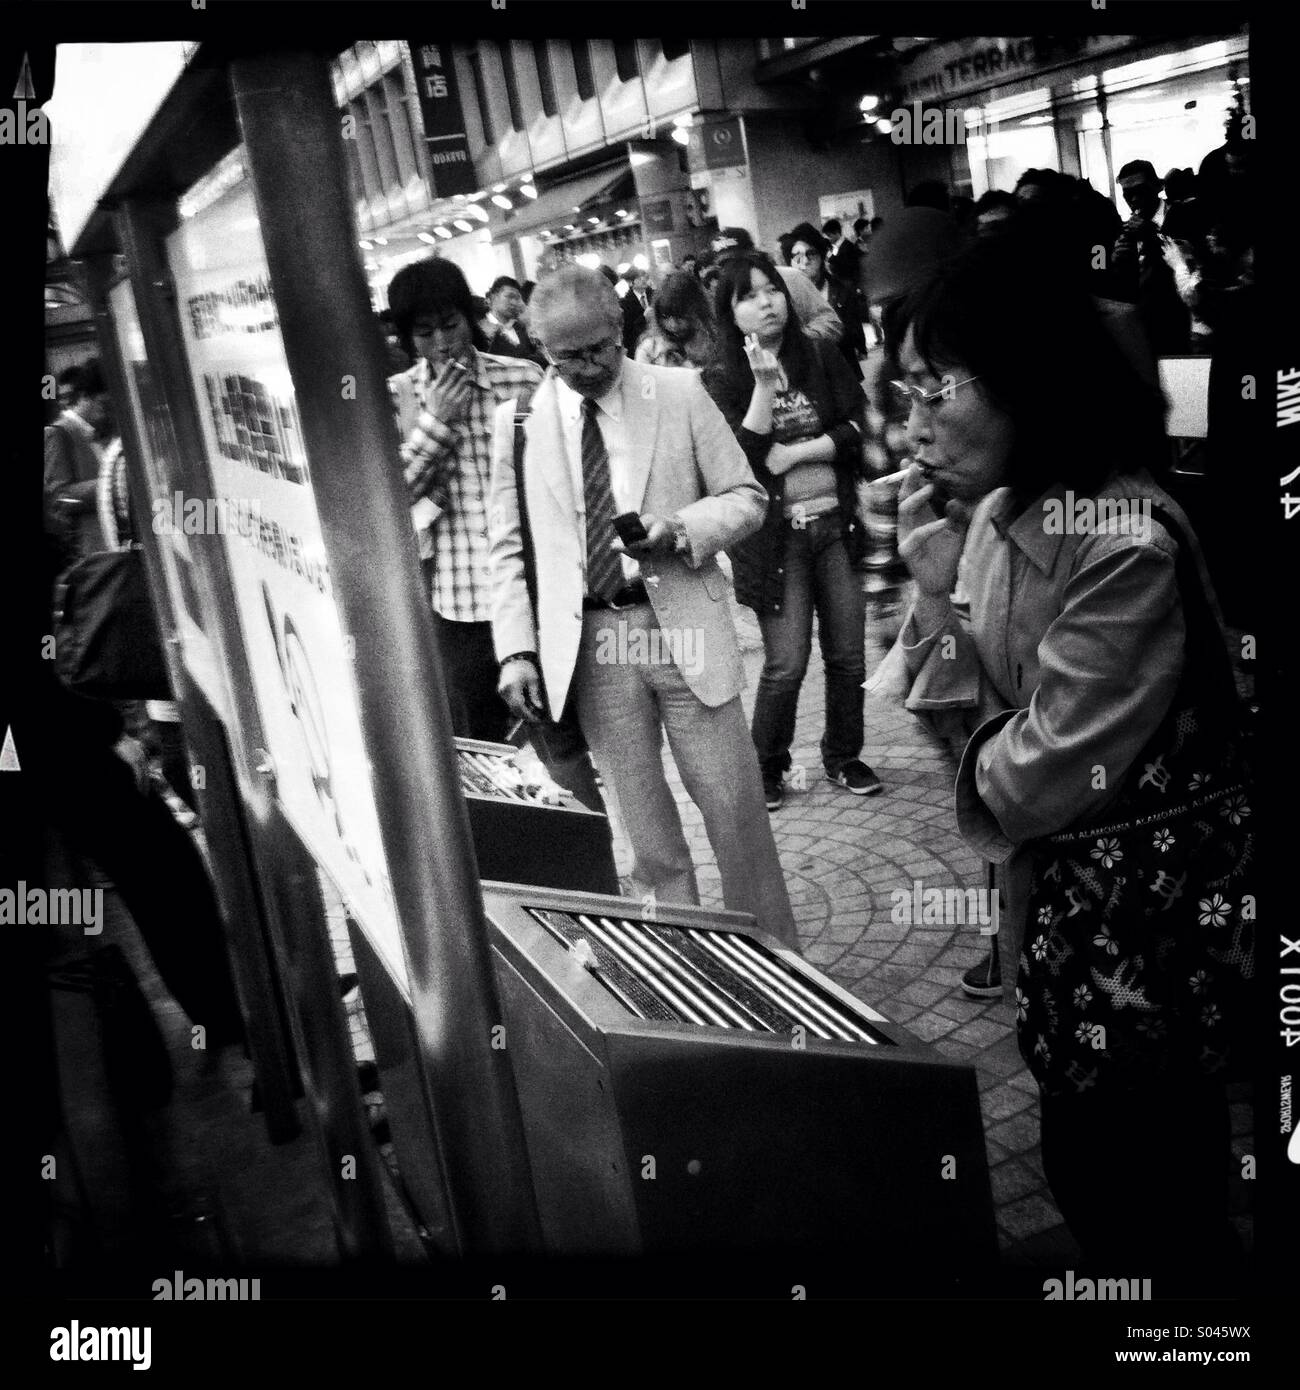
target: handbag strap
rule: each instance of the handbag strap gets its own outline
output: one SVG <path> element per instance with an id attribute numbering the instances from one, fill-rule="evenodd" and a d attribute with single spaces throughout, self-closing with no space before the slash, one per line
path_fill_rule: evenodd
<path id="1" fill-rule="evenodd" d="M 1184 614 L 1187 656 L 1182 683 L 1196 682 L 1193 688 L 1200 692 L 1198 702 L 1216 704 L 1235 713 L 1240 712 L 1236 684 L 1218 616 L 1215 612 L 1198 564 L 1195 550 L 1184 528 L 1168 511 L 1153 502 L 1150 513 L 1176 541 L 1175 575 Z"/>

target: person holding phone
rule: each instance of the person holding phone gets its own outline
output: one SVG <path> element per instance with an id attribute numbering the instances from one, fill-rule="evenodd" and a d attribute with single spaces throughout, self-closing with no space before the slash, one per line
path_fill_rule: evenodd
<path id="1" fill-rule="evenodd" d="M 487 503 L 490 481 L 493 413 L 497 405 L 537 386 L 543 373 L 533 361 L 490 354 L 476 321 L 474 301 L 461 271 L 452 261 L 434 258 L 402 268 L 388 287 L 389 310 L 396 328 L 416 360 L 410 370 L 390 378 L 402 445 L 402 458 L 445 671 L 453 731 L 457 736 L 502 741 L 511 720 L 497 693 L 497 666 L 492 647 L 488 572 Z"/>
<path id="2" fill-rule="evenodd" d="M 492 498 L 493 633 L 500 662 L 500 691 L 512 711 L 529 723 L 573 709 L 607 787 L 613 791 L 633 854 L 632 884 L 642 900 L 698 904 L 696 869 L 662 760 L 665 734 L 687 793 L 698 807 L 717 862 L 725 907 L 754 915 L 760 928 L 797 951 L 797 933 L 740 699 L 743 669 L 718 554 L 760 525 L 765 497 L 719 412 L 693 372 L 638 363 L 623 355 L 623 310 L 610 283 L 597 271 L 567 265 L 539 281 L 530 306 L 533 326 L 552 364 L 524 424 L 522 468 L 515 473 L 515 403 L 498 408 Z"/>
<path id="3" fill-rule="evenodd" d="M 825 724 L 820 750 L 827 779 L 858 797 L 882 792 L 880 778 L 862 761 L 865 659 L 865 594 L 852 565 L 862 556 L 866 542 L 856 512 L 856 483 L 861 467 L 864 401 L 861 389 L 834 343 L 810 338 L 801 330 L 788 289 L 773 262 L 761 252 L 745 251 L 726 260 L 714 294 L 721 347 L 703 378 L 768 495 L 764 523 L 757 533 L 730 548 L 738 601 L 756 610 L 766 653 L 752 724 L 752 735 L 762 770 L 766 804 L 771 812 L 782 806 L 784 773 L 790 768 L 799 693 L 811 651 L 813 615 L 816 611 L 826 678 Z"/>

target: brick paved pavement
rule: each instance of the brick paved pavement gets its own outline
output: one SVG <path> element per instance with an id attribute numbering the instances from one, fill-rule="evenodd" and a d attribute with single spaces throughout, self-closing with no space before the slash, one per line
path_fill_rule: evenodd
<path id="1" fill-rule="evenodd" d="M 922 879 L 924 887 L 984 888 L 986 865 L 957 835 L 951 804 L 956 759 L 912 714 L 866 695 L 864 757 L 885 783 L 884 795 L 860 799 L 824 780 L 818 746 L 823 724 L 824 677 L 816 643 L 799 704 L 794 763 L 805 770 L 805 790 L 787 788 L 785 804 L 772 820 L 806 960 L 886 1016 L 950 1057 L 974 1064 L 978 1077 L 1002 1258 L 1009 1264 L 1069 1266 L 1080 1257 L 1052 1199 L 1041 1168 L 1036 1085 L 1020 1060 L 1010 1009 L 1001 1001 L 972 1001 L 960 988 L 961 974 L 984 957 L 988 946 L 975 925 L 897 925 L 890 920 L 891 893 Z M 719 877 L 699 814 L 683 790 L 670 755 L 665 762 L 696 863 L 703 903 L 722 906 Z M 734 607 L 747 676 L 744 706 L 751 713 L 762 657 L 760 632 L 750 610 Z M 869 613 L 867 667 L 869 675 L 897 632 L 897 619 L 873 624 Z M 1249 1106 L 1234 1105 L 1234 1150 L 1248 1152 Z M 618 870 L 626 875 L 631 861 L 620 828 L 615 826 Z M 1244 1209 L 1245 1199 L 1238 1183 L 1233 1206 Z M 1237 1225 L 1249 1237 L 1244 1217 Z"/>

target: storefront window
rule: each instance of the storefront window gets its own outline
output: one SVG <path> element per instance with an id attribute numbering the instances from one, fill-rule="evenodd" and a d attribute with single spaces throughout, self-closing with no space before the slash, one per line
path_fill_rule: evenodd
<path id="1" fill-rule="evenodd" d="M 1049 89 L 1041 88 L 966 112 L 967 149 L 970 165 L 971 193 L 976 199 L 990 189 L 1011 191 L 1022 173 L 1031 168 L 1059 168 Z"/>
<path id="2" fill-rule="evenodd" d="M 1149 160 L 1162 178 L 1170 168 L 1191 167 L 1194 172 L 1207 154 L 1224 143 L 1225 119 L 1235 104 L 1234 83 L 1225 65 L 1217 69 L 1150 80 L 1147 86 L 1112 92 L 1111 81 L 1123 78 L 1128 70 L 1121 69 L 1102 75 L 1107 91 L 1107 107 L 1114 175 L 1131 160 Z M 1118 207 L 1124 208 L 1117 182 L 1111 190 Z M 1238 78 L 1243 93 L 1248 93 L 1248 77 Z"/>

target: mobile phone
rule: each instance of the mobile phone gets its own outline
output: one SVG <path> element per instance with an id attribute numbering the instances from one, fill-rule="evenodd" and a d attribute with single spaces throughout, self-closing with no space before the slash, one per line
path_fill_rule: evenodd
<path id="1" fill-rule="evenodd" d="M 648 533 L 638 513 L 630 511 L 613 517 L 612 524 L 620 541 L 627 547 L 647 539 Z"/>

